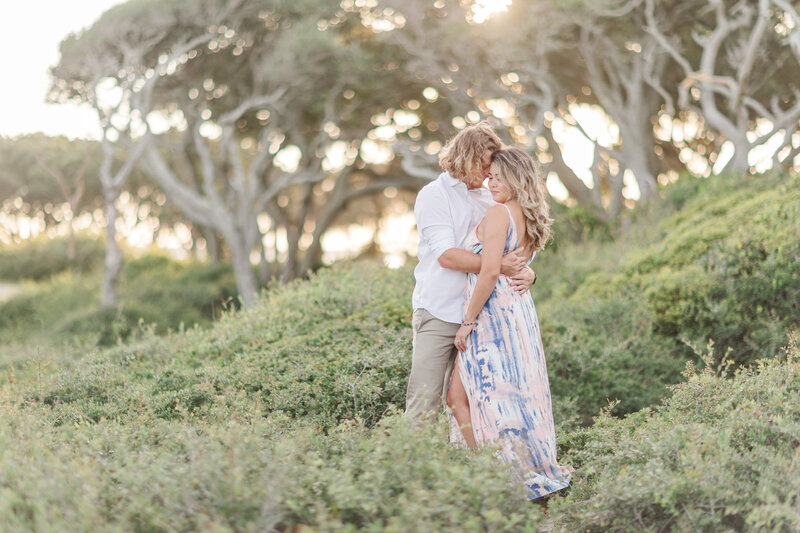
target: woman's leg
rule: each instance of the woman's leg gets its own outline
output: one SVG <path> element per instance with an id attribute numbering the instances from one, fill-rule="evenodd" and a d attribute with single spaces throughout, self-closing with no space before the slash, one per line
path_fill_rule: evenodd
<path id="1" fill-rule="evenodd" d="M 461 430 L 468 447 L 475 448 L 476 444 L 471 424 L 470 411 L 468 399 L 467 395 L 460 378 L 459 369 L 460 366 L 459 357 L 457 356 L 446 399 L 447 404 L 450 408 Z"/>

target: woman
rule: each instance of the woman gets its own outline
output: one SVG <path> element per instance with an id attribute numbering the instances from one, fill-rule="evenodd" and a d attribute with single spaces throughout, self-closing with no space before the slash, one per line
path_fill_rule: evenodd
<path id="1" fill-rule="evenodd" d="M 506 148 L 493 153 L 488 183 L 495 205 L 490 208 L 467 242 L 472 251 L 482 255 L 480 274 L 469 274 L 467 285 L 468 296 L 463 321 L 454 342 L 459 352 L 447 396 L 447 402 L 452 411 L 451 440 L 473 446 L 499 441 L 501 458 L 513 465 L 520 482 L 527 487 L 530 500 L 543 497 L 568 486 L 570 469 L 558 465 L 549 384 L 536 311 L 530 293 L 520 295 L 510 288 L 506 277 L 500 275 L 500 261 L 503 254 L 520 247 L 530 256 L 543 248 L 550 235 L 550 220 L 545 184 L 536 164 L 528 154 L 518 148 Z"/>

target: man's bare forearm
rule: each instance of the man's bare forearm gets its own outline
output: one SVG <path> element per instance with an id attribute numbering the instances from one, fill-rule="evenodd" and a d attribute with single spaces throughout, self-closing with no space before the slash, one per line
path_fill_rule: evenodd
<path id="1" fill-rule="evenodd" d="M 447 250 L 439 257 L 438 262 L 442 267 L 467 273 L 479 273 L 481 268 L 481 256 L 465 250 L 457 248 L 452 248 Z"/>
<path id="2" fill-rule="evenodd" d="M 480 274 L 481 266 L 482 256 L 459 248 L 452 248 L 447 250 L 439 257 L 438 261 L 441 267 L 468 273 Z M 524 277 L 523 271 L 530 270 L 525 264 L 525 260 L 519 256 L 516 252 L 512 252 L 503 256 L 501 264 L 501 274 L 508 276 L 520 276 Z M 531 283 L 529 282 L 525 288 L 527 290 Z"/>

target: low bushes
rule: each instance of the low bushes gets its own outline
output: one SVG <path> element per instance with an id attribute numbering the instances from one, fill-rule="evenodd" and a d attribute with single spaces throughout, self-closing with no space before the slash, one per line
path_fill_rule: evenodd
<path id="1" fill-rule="evenodd" d="M 0 340 L 7 342 L 36 339 L 40 343 L 71 337 L 89 338 L 101 345 L 108 345 L 127 338 L 145 324 L 161 333 L 174 329 L 195 324 L 208 325 L 227 307 L 237 307 L 235 279 L 229 266 L 218 263 L 195 263 L 175 261 L 160 255 L 149 254 L 124 263 L 120 287 L 119 306 L 109 309 L 99 309 L 100 273 L 78 274 L 65 272 L 37 285 L 27 285 L 22 293 L 5 302 L 0 302 Z"/>
<path id="2" fill-rule="evenodd" d="M 322 270 L 307 280 L 269 289 L 251 310 L 225 312 L 209 330 L 194 326 L 162 334 L 164 324 L 137 323 L 125 342 L 94 351 L 69 364 L 48 362 L 46 354 L 29 363 L 0 367 L 0 527 L 4 531 L 46 530 L 58 527 L 79 531 L 253 530 L 328 531 L 378 530 L 535 531 L 546 524 L 539 508 L 526 503 L 488 449 L 475 455 L 447 446 L 442 423 L 413 429 L 396 412 L 403 404 L 411 351 L 411 269 L 390 270 L 372 263 L 353 263 Z M 797 178 L 768 178 L 742 193 L 704 195 L 717 184 L 699 181 L 693 194 L 681 192 L 683 210 L 664 220 L 644 250 L 628 251 L 623 259 L 595 248 L 600 273 L 579 262 L 582 254 L 565 247 L 540 263 L 541 283 L 552 283 L 550 293 L 535 287 L 551 381 L 562 463 L 577 467 L 571 492 L 551 499 L 548 512 L 555 531 L 664 531 L 795 530 L 799 527 L 796 452 L 800 443 L 800 353 L 797 346 L 769 361 L 797 323 L 798 257 L 792 228 L 799 227 Z M 174 264 L 158 257 L 128 264 L 131 286 L 173 323 L 178 317 L 163 298 L 178 299 L 182 291 L 166 289 L 177 279 L 194 293 L 231 274 Z M 18 317 L 50 316 L 68 325 L 66 308 L 97 287 L 79 285 L 64 277 L 53 280 L 64 285 L 50 299 L 31 293 L 9 301 Z M 716 355 L 705 354 L 703 371 L 690 363 L 701 359 L 692 346 L 704 346 L 709 337 L 716 339 Z M 577 428 L 569 414 L 578 413 L 585 423 L 612 401 L 591 427 Z M 557 257 L 577 261 L 559 270 Z M 573 272 L 580 282 L 558 280 Z M 731 359 L 729 370 L 712 370 Z M 619 420 L 609 413 L 631 413 Z M 130 323 L 121 313 L 119 327 Z M 54 306 L 49 316 L 42 301 Z"/>
<path id="3" fill-rule="evenodd" d="M 347 419 L 319 408 L 333 403 L 333 394 L 303 412 L 275 408 L 259 389 L 235 383 L 232 376 L 245 376 L 257 346 L 266 360 L 268 343 L 246 347 L 240 332 L 258 328 L 276 337 L 278 329 L 256 319 L 266 308 L 226 316 L 211 333 L 198 329 L 169 337 L 146 337 L 77 363 L 73 371 L 39 377 L 33 368 L 0 387 L 0 474 L 4 480 L 0 527 L 5 531 L 43 530 L 57 523 L 76 531 L 185 530 L 247 531 L 268 529 L 326 531 L 378 530 L 499 531 L 539 531 L 546 519 L 508 483 L 508 473 L 488 449 L 474 455 L 448 445 L 443 420 L 417 429 L 408 425 L 389 404 L 369 404 Z M 560 462 L 577 468 L 571 491 L 550 500 L 548 512 L 554 531 L 794 530 L 798 525 L 795 457 L 800 441 L 800 352 L 795 345 L 787 355 L 736 370 L 733 376 L 713 370 L 714 356 L 705 355 L 707 367 L 699 371 L 690 365 L 666 402 L 619 419 L 603 413 L 592 427 L 559 432 Z M 342 297 L 356 280 L 370 286 L 383 269 L 360 264 L 343 274 L 334 269 L 274 295 L 285 306 L 275 313 L 290 317 L 309 301 L 296 294 L 319 295 L 322 287 L 329 287 L 326 310 L 334 315 L 346 308 L 357 315 L 361 296 Z M 354 375 L 347 356 L 315 376 L 337 371 L 340 380 Z M 288 332 L 312 331 L 320 326 L 300 319 L 286 323 Z M 299 363 L 288 351 L 273 354 L 288 370 Z M 309 405 L 312 392 L 299 387 L 295 405 Z M 360 320 L 379 323 L 392 314 L 365 313 Z M 297 380 L 300 367 L 272 379 Z M 343 281 L 342 294 L 329 285 L 333 277 Z M 373 415 L 372 421 L 362 420 L 361 413 Z M 294 301 L 279 299 L 295 293 Z"/>
<path id="4" fill-rule="evenodd" d="M 747 364 L 768 353 L 775 353 L 784 343 L 788 332 L 800 326 L 800 244 L 795 236 L 800 225 L 800 177 L 771 176 L 758 178 L 695 180 L 680 186 L 683 209 L 662 221 L 653 243 L 642 249 L 629 249 L 618 267 L 605 260 L 599 261 L 602 271 L 587 275 L 576 289 L 547 294 L 545 301 L 537 300 L 554 396 L 573 395 L 583 416 L 594 414 L 610 400 L 619 400 L 615 412 L 628 413 L 651 404 L 664 394 L 663 384 L 676 382 L 686 361 L 696 359 L 689 345 L 703 345 L 711 338 L 716 343 L 717 353 L 739 364 Z M 568 266 L 566 272 L 581 272 L 578 266 Z M 694 187 L 692 195 L 685 190 Z"/>
<path id="5" fill-rule="evenodd" d="M 578 467 L 570 497 L 555 501 L 551 510 L 566 531 L 795 531 L 800 525 L 798 486 L 800 482 L 800 471 L 797 467 L 797 451 L 800 444 L 800 351 L 795 344 L 786 357 L 760 361 L 751 368 L 739 367 L 729 379 L 724 371 L 715 370 L 715 358 L 707 353 L 704 368 L 698 372 L 691 364 L 685 373 L 686 381 L 672 388 L 673 395 L 662 405 L 635 413 L 621 420 L 603 414 L 591 428 L 576 431 L 562 442 L 568 450 L 565 460 Z"/>
<path id="6" fill-rule="evenodd" d="M 42 281 L 54 275 L 68 270 L 77 273 L 84 273 L 92 271 L 103 263 L 104 251 L 103 243 L 99 239 L 78 235 L 75 242 L 75 259 L 70 261 L 67 256 L 67 239 L 63 237 L 54 239 L 43 237 L 26 241 L 22 243 L 8 246 L 0 246 L 0 280 L 29 280 Z"/>
<path id="7" fill-rule="evenodd" d="M 214 407 L 218 395 L 228 390 L 242 390 L 259 397 L 265 412 L 305 419 L 309 423 L 328 430 L 344 419 L 358 418 L 370 425 L 376 423 L 391 406 L 403 406 L 411 353 L 411 336 L 409 328 L 411 275 L 409 270 L 392 271 L 368 262 L 324 270 L 307 281 L 273 289 L 249 311 L 224 314 L 212 330 L 192 329 L 162 337 L 152 328 L 142 327 L 137 340 L 86 357 L 70 370 L 61 373 L 33 399 L 51 404 L 54 423 L 69 423 L 82 419 L 120 419 L 143 410 L 165 420 L 179 417 L 182 408 L 199 417 Z"/>
<path id="8" fill-rule="evenodd" d="M 352 420 L 324 435 L 303 427 L 287 428 L 291 423 L 278 417 L 263 417 L 258 403 L 236 394 L 202 420 L 186 417 L 169 422 L 142 413 L 124 423 L 107 420 L 56 427 L 46 423 L 38 408 L 12 409 L 6 405 L 0 413 L 0 475 L 3 479 L 0 502 L 0 529 L 9 532 L 62 529 L 79 532 L 100 531 L 298 531 L 502 531 L 537 531 L 544 517 L 508 481 L 508 472 L 487 451 L 473 455 L 445 443 L 446 427 L 441 423 L 414 429 L 398 415 L 389 415 L 372 430 Z"/>
<path id="9" fill-rule="evenodd" d="M 615 413 L 629 413 L 657 402 L 669 392 L 663 385 L 677 382 L 687 360 L 697 360 L 690 345 L 702 345 L 713 338 L 720 353 L 742 365 L 765 353 L 774 353 L 800 318 L 800 245 L 791 239 L 792 228 L 800 227 L 800 192 L 796 178 L 773 177 L 754 183 L 747 194 L 735 188 L 723 195 L 712 180 L 691 182 L 697 189 L 683 209 L 663 221 L 645 249 L 635 248 L 618 258 L 591 242 L 544 254 L 533 263 L 542 280 L 534 287 L 557 418 L 566 422 L 575 414 L 585 423 L 610 401 L 616 401 Z M 409 268 L 394 271 L 364 263 L 324 269 L 307 281 L 272 289 L 251 311 L 222 318 L 214 330 L 173 336 L 163 357 L 146 342 L 136 352 L 142 375 L 149 379 L 170 370 L 183 379 L 182 388 L 164 390 L 152 384 L 151 408 L 167 419 L 181 401 L 199 410 L 211 399 L 197 387 L 239 388 L 260 394 L 266 410 L 309 419 L 327 429 L 352 416 L 374 424 L 389 405 L 403 406 L 410 357 L 410 297 L 414 280 Z M 127 264 L 123 294 L 136 294 L 111 317 L 99 318 L 96 311 L 71 304 L 96 288 L 64 288 L 66 297 L 35 298 L 36 302 L 49 302 L 54 310 L 70 309 L 49 323 L 63 331 L 79 334 L 99 322 L 111 323 L 99 339 L 109 343 L 149 328 L 158 333 L 183 323 L 202 323 L 225 296 L 216 284 L 221 281 L 233 291 L 233 278 L 223 266 L 208 265 L 188 267 L 159 257 L 147 257 Z M 41 308 L 17 299 L 6 304 L 21 308 L 7 315 L 41 316 Z M 96 416 L 117 412 L 112 405 L 107 410 L 92 407 Z M 626 250 L 624 241 L 607 244 L 609 250 Z M 131 347 L 120 347 L 112 352 L 129 353 Z M 722 235 L 721 227 L 733 227 L 737 228 Z M 108 364 L 107 353 L 98 358 Z"/>

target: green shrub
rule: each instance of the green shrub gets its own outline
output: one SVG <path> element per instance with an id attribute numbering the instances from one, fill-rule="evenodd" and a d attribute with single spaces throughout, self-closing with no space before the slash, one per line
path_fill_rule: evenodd
<path id="1" fill-rule="evenodd" d="M 443 424 L 431 425 L 419 430 L 412 428 L 399 417 L 386 417 L 375 430 L 366 430 L 358 423 L 349 423 L 339 427 L 328 436 L 320 436 L 308 431 L 301 440 L 295 436 L 278 443 L 279 455 L 292 465 L 287 472 L 290 481 L 284 490 L 285 514 L 283 524 L 291 526 L 299 524 L 309 526 L 315 531 L 538 531 L 543 518 L 540 511 L 528 503 L 523 492 L 509 482 L 509 471 L 492 456 L 490 448 L 477 454 L 447 445 Z"/>
<path id="2" fill-rule="evenodd" d="M 615 229 L 615 223 L 605 222 L 589 210 L 581 206 L 568 207 L 558 202 L 552 202 L 551 207 L 551 215 L 554 220 L 552 230 L 553 238 L 548 245 L 554 252 L 578 243 L 595 240 L 610 242 Z"/>
<path id="3" fill-rule="evenodd" d="M 750 192 L 734 187 L 726 194 L 715 190 L 716 180 L 704 180 L 682 211 L 664 220 L 656 233 L 638 234 L 604 245 L 589 241 L 554 252 L 545 252 L 533 263 L 542 280 L 534 288 L 558 422 L 568 429 L 576 417 L 585 423 L 610 401 L 616 401 L 616 413 L 629 413 L 654 403 L 669 393 L 663 385 L 677 382 L 686 361 L 696 359 L 689 345 L 714 339 L 720 352 L 742 365 L 777 349 L 800 318 L 800 264 L 798 244 L 790 239 L 791 228 L 800 226 L 800 193 L 788 186 L 798 179 L 774 177 L 755 184 Z M 145 404 L 160 416 L 170 418 L 181 401 L 191 403 L 195 412 L 214 402 L 192 388 L 201 383 L 221 391 L 229 386 L 260 394 L 266 411 L 307 418 L 325 429 L 353 416 L 374 424 L 390 405 L 403 406 L 410 355 L 410 296 L 414 282 L 409 268 L 393 271 L 365 263 L 324 270 L 307 281 L 273 289 L 250 311 L 221 318 L 215 330 L 174 336 L 162 355 L 144 341 L 135 364 L 148 380 L 169 369 L 187 377 L 183 389 L 165 392 L 154 385 Z M 187 266 L 152 255 L 126 265 L 123 305 L 108 316 L 70 303 L 75 298 L 92 299 L 85 288 L 65 297 L 46 297 L 54 309 L 70 309 L 48 322 L 57 331 L 86 336 L 88 331 L 104 345 L 139 334 L 149 326 L 157 333 L 186 324 L 207 324 L 213 309 L 206 303 L 225 299 L 214 279 L 233 289 L 232 274 L 218 265 Z M 119 406 L 109 405 L 107 413 L 128 412 L 135 401 L 122 386 Z M 729 226 L 739 220 L 738 228 L 720 237 L 720 227 Z M 20 305 L 19 314 L 31 317 L 37 309 Z M 648 240 L 656 241 L 642 250 L 635 245 Z M 715 217 L 705 212 L 704 206 L 712 205 Z"/>
<path id="4" fill-rule="evenodd" d="M 159 332 L 169 328 L 177 328 L 182 324 L 209 324 L 225 308 L 237 308 L 238 304 L 235 279 L 231 267 L 223 263 L 202 263 L 180 262 L 154 254 L 147 254 L 141 258 L 125 263 L 120 290 L 124 309 L 124 302 L 132 302 L 135 308 L 136 321 L 141 320 L 148 324 L 157 324 Z"/>
<path id="5" fill-rule="evenodd" d="M 562 442 L 568 450 L 566 461 L 578 467 L 569 498 L 555 501 L 550 510 L 566 531 L 795 531 L 800 525 L 798 513 L 800 472 L 796 467 L 798 446 L 800 442 L 800 352 L 796 345 L 787 357 L 760 361 L 751 368 L 739 367 L 731 379 L 713 370 L 714 358 L 710 353 L 704 358 L 707 366 L 699 372 L 691 364 L 685 373 L 687 381 L 672 388 L 673 396 L 662 405 L 633 414 L 621 420 L 602 415 L 592 427 L 574 433 Z"/>
<path id="6" fill-rule="evenodd" d="M 6 409 L 1 414 L 3 422 L 0 432 L 0 474 L 4 481 L 0 493 L 0 530 L 11 532 L 68 530 L 77 532 L 110 531 L 253 531 L 268 529 L 280 522 L 282 515 L 280 497 L 284 485 L 286 465 L 270 451 L 273 425 L 256 414 L 252 424 L 243 419 L 215 419 L 213 424 L 165 422 L 140 414 L 134 423 L 123 424 L 103 419 L 56 427 L 46 424 L 36 409 Z"/>
<path id="7" fill-rule="evenodd" d="M 157 328 L 137 327 L 139 340 L 85 357 L 70 370 L 63 372 L 42 391 L 42 398 L 53 408 L 53 422 L 64 423 L 90 416 L 86 409 L 115 419 L 144 410 L 166 420 L 180 416 L 179 407 L 199 417 L 214 407 L 216 394 L 229 390 L 242 390 L 259 396 L 265 411 L 302 419 L 328 430 L 346 419 L 357 418 L 374 425 L 391 406 L 403 406 L 411 353 L 410 308 L 409 296 L 412 284 L 410 270 L 392 271 L 368 262 L 323 270 L 309 280 L 275 288 L 248 311 L 225 313 L 211 330 L 193 329 L 159 338 Z M 78 395 L 73 391 L 92 391 Z"/>
<path id="8" fill-rule="evenodd" d="M 0 246 L 0 280 L 19 280 L 24 279 L 40 281 L 67 270 L 77 273 L 84 273 L 92 271 L 103 264 L 104 252 L 104 246 L 101 240 L 87 236 L 77 235 L 75 243 L 75 259 L 70 261 L 67 256 L 67 239 L 63 237 L 51 239 L 45 237 L 24 241 L 23 243 L 6 246 Z"/>
<path id="9" fill-rule="evenodd" d="M 40 343 L 69 337 L 89 338 L 103 346 L 122 341 L 141 329 L 141 324 L 146 324 L 161 332 L 195 324 L 209 325 L 224 308 L 237 307 L 235 279 L 229 266 L 218 263 L 195 263 L 174 261 L 162 255 L 148 254 L 124 263 L 119 290 L 119 304 L 116 308 L 99 309 L 100 273 L 79 274 L 64 272 L 36 285 L 27 284 L 22 293 L 5 302 L 0 302 L 0 340 L 7 342 L 23 339 L 35 339 Z"/>
<path id="10" fill-rule="evenodd" d="M 713 338 L 719 351 L 738 364 L 749 364 L 766 353 L 774 353 L 784 342 L 788 332 L 800 326 L 800 246 L 795 235 L 800 225 L 800 177 L 765 176 L 757 180 L 750 178 L 719 178 L 690 182 L 684 208 L 662 221 L 654 242 L 643 248 L 630 248 L 616 267 L 607 255 L 585 254 L 590 259 L 598 257 L 598 270 L 592 273 L 578 253 L 587 246 L 583 244 L 550 258 L 543 273 L 558 278 L 559 255 L 575 264 L 564 265 L 562 273 L 584 280 L 577 288 L 568 282 L 556 281 L 557 291 L 534 288 L 555 397 L 574 396 L 584 418 L 595 413 L 610 400 L 618 400 L 617 413 L 628 413 L 650 405 L 665 393 L 662 385 L 676 382 L 686 361 L 695 359 L 689 344 L 703 344 Z M 625 249 L 624 245 L 613 243 L 610 249 Z M 537 298 L 541 289 L 544 299 Z"/>
<path id="11" fill-rule="evenodd" d="M 579 306 L 573 300 L 561 303 L 550 302 L 542 319 L 542 333 L 554 406 L 558 406 L 566 398 L 574 398 L 579 417 L 586 422 L 610 401 L 617 400 L 617 412 L 630 412 L 658 402 L 667 392 L 663 384 L 678 381 L 686 359 L 674 356 L 679 347 L 674 340 L 655 334 L 653 320 L 634 291 L 611 298 L 601 299 L 582 299 Z"/>
<path id="12" fill-rule="evenodd" d="M 527 502 L 522 491 L 509 484 L 509 472 L 487 451 L 473 454 L 447 444 L 442 422 L 419 429 L 412 428 L 398 415 L 387 416 L 374 430 L 351 420 L 325 435 L 303 427 L 290 428 L 291 422 L 279 417 L 263 417 L 258 402 L 234 392 L 204 419 L 183 416 L 169 422 L 141 412 L 124 423 L 103 418 L 55 427 L 47 423 L 40 406 L 6 407 L 0 414 L 0 475 L 3 479 L 0 502 L 0 530 L 11 532 L 48 530 L 93 531 L 262 531 L 267 530 L 356 531 L 537 531 L 542 521 L 541 511 Z"/>
<path id="13" fill-rule="evenodd" d="M 523 501 L 489 450 L 472 455 L 446 445 L 441 425 L 412 429 L 394 411 L 403 404 L 410 360 L 411 269 L 390 270 L 371 263 L 339 264 L 291 285 L 273 287 L 249 310 L 223 312 L 211 328 L 179 328 L 162 335 L 166 316 L 178 319 L 166 299 L 197 291 L 229 272 L 178 265 L 159 256 L 128 263 L 125 290 L 143 297 L 118 309 L 115 339 L 127 335 L 126 342 L 93 351 L 70 363 L 48 363 L 46 354 L 26 364 L 3 367 L 0 382 L 0 530 L 151 531 L 356 530 L 535 531 L 544 524 L 538 508 Z M 748 367 L 747 362 L 764 355 L 796 324 L 797 259 L 790 229 L 797 220 L 796 191 L 763 186 L 713 199 L 715 216 L 702 213 L 703 191 L 646 238 L 654 241 L 643 251 L 631 252 L 645 237 L 611 243 L 608 253 L 591 241 L 560 250 L 542 263 L 543 282 L 556 286 L 547 294 L 535 291 L 549 369 L 562 463 L 578 467 L 570 496 L 551 499 L 548 511 L 557 531 L 796 530 L 798 471 L 793 463 L 799 440 L 800 354 Z M 27 293 L 11 301 L 19 317 L 43 316 L 45 302 L 52 303 L 52 324 L 79 333 L 100 320 L 74 302 L 96 295 L 96 282 L 64 274 L 52 279 L 53 294 Z M 723 355 L 743 364 L 731 380 L 709 370 L 686 372 L 687 381 L 670 389 L 687 360 L 698 358 L 688 345 L 714 336 Z M 591 428 L 575 429 L 574 412 L 585 422 L 610 400 L 619 400 L 614 410 L 633 413 L 621 420 L 604 413 Z M 161 308 L 157 326 L 132 321 L 146 314 L 149 305 Z M 738 229 L 720 237 L 718 218 L 743 221 Z M 558 264 L 592 257 L 587 247 L 595 247 L 597 271 L 584 264 Z M 681 242 L 682 234 L 695 236 L 697 247 Z M 661 406 L 635 411 L 671 395 Z M 580 282 L 558 280 L 574 273 Z"/>

